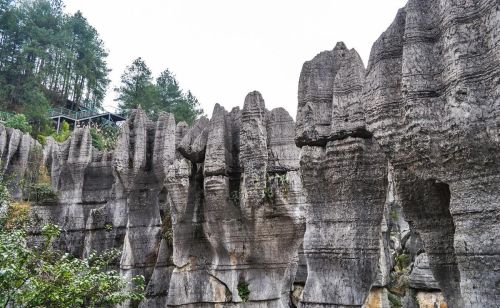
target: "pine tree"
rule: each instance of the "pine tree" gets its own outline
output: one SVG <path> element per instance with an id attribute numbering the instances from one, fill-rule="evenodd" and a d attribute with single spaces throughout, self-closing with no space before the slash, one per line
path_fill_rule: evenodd
<path id="1" fill-rule="evenodd" d="M 63 12 L 64 6 L 62 0 L 0 0 L 0 109 L 26 113 L 37 130 L 47 123 L 46 114 L 53 104 L 65 106 L 71 101 L 74 107 L 100 108 L 109 83 L 106 59 L 107 55 L 104 45 L 97 32 L 79 12 L 69 16 Z"/>
<path id="2" fill-rule="evenodd" d="M 154 111 L 154 106 L 158 98 L 158 94 L 152 82 L 153 79 L 151 71 L 141 57 L 135 59 L 131 65 L 127 67 L 125 71 L 121 76 L 121 86 L 114 91 L 119 94 L 115 101 L 119 101 L 119 107 L 122 112 L 128 112 L 132 109 L 138 108 L 140 106 L 145 110 L 152 112 Z"/>
<path id="3" fill-rule="evenodd" d="M 174 74 L 167 69 L 162 72 L 156 80 L 155 84 L 152 83 L 152 74 L 150 69 L 142 59 L 138 57 L 131 65 L 127 67 L 121 78 L 121 86 L 115 89 L 118 95 L 116 100 L 120 102 L 119 107 L 122 112 L 127 112 L 140 106 L 144 109 L 150 118 L 156 119 L 160 112 L 168 112 L 173 113 L 177 122 L 184 121 L 191 125 L 203 112 L 196 97 L 189 91 L 186 93 L 183 92 Z"/>

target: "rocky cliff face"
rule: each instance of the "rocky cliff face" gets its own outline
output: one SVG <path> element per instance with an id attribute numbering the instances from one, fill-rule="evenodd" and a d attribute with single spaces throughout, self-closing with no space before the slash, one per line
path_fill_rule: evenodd
<path id="1" fill-rule="evenodd" d="M 40 166 L 47 168 L 50 181 L 59 199 L 33 203 L 32 242 L 37 243 L 44 222 L 56 223 L 64 229 L 57 246 L 79 257 L 114 248 L 123 252 L 116 266 L 125 277 L 143 274 L 147 283 L 146 298 L 139 307 L 186 306 L 190 307 L 235 306 L 264 307 L 386 307 L 401 304 L 405 307 L 495 307 L 500 305 L 499 247 L 500 127 L 500 63 L 498 3 L 494 0 L 410 0 L 374 45 L 366 71 L 358 53 L 341 43 L 304 64 L 299 83 L 297 124 L 283 108 L 268 111 L 259 92 L 248 93 L 243 108 L 227 111 L 217 104 L 210 119 L 202 117 L 189 129 L 185 123 L 176 124 L 172 115 L 163 113 L 156 122 L 150 121 L 141 110 L 134 111 L 124 124 L 114 152 L 100 152 L 93 148 L 88 129 L 76 129 L 69 140 L 59 144 L 49 138 L 45 147 L 18 131 L 0 126 L 0 149 L 2 174 L 15 198 L 26 196 L 26 182 Z"/>
<path id="2" fill-rule="evenodd" d="M 34 148 L 40 149 L 39 162 L 47 168 L 52 186 L 58 192 L 58 201 L 48 203 L 34 203 L 32 213 L 35 224 L 31 230 L 33 242 L 38 242 L 41 227 L 48 222 L 56 223 L 64 230 L 56 246 L 77 256 L 113 249 L 122 251 L 121 260 L 117 266 L 123 276 L 144 275 L 147 283 L 147 296 L 140 307 L 157 307 L 187 305 L 236 304 L 276 307 L 288 306 L 298 265 L 298 254 L 305 228 L 305 200 L 299 170 L 299 150 L 294 143 L 294 121 L 283 108 L 267 111 L 261 94 L 253 91 L 246 98 L 243 110 L 236 108 L 229 112 L 216 104 L 211 120 L 201 117 L 190 130 L 182 123 L 176 125 L 172 115 L 164 114 L 155 122 L 150 121 L 141 110 L 135 110 L 121 128 L 121 133 L 114 152 L 101 152 L 92 147 L 89 129 L 77 128 L 66 142 L 58 143 L 49 138 L 43 150 L 32 138 L 15 130 L 2 128 L 0 143 L 6 160 L 5 169 L 15 176 L 14 183 L 25 177 L 30 155 Z M 23 197 L 20 190 L 17 197 Z"/>
<path id="3" fill-rule="evenodd" d="M 294 145 L 294 122 L 284 109 L 266 110 L 261 94 L 253 91 L 246 97 L 243 111 L 236 108 L 229 112 L 216 104 L 211 121 L 199 120 L 192 132 L 199 131 L 193 137 L 188 133 L 181 142 L 179 152 L 190 154 L 182 157 L 171 167 L 167 182 L 167 191 L 177 192 L 171 198 L 174 251 L 173 260 L 175 267 L 170 283 L 168 305 L 200 305 L 244 302 L 248 305 L 276 307 L 287 306 L 297 266 L 298 248 L 302 241 L 305 224 L 305 201 L 302 195 L 302 184 L 298 173 L 299 151 Z"/>
<path id="4" fill-rule="evenodd" d="M 405 8 L 400 10 L 394 22 L 374 45 L 366 74 L 360 73 L 362 65 L 353 51 L 339 43 L 332 52 L 324 52 L 304 65 L 299 85 L 299 105 L 296 142 L 302 149 L 301 172 L 309 198 L 312 222 L 308 223 L 304 245 L 308 247 L 308 233 L 327 215 L 313 216 L 316 208 L 322 211 L 327 203 L 335 204 L 335 194 L 345 196 L 344 209 L 327 211 L 329 216 L 356 213 L 361 204 L 376 226 L 380 220 L 381 196 L 373 193 L 384 188 L 382 181 L 369 183 L 385 172 L 383 161 L 388 161 L 393 171 L 396 197 L 413 232 L 419 235 L 426 253 L 416 257 L 410 285 L 415 288 L 441 289 L 450 307 L 493 307 L 499 305 L 498 280 L 499 249 L 498 232 L 499 195 L 499 109 L 500 105 L 499 78 L 499 22 L 497 1 L 428 1 L 410 0 Z M 373 279 L 366 268 L 349 266 L 354 270 L 349 277 L 366 277 L 367 283 L 357 283 L 359 297 L 343 293 L 346 288 L 342 281 L 342 270 L 335 270 L 329 281 L 335 281 L 331 287 L 322 282 L 320 291 L 308 279 L 304 292 L 304 302 L 338 303 L 329 297 L 336 296 L 342 305 L 359 305 Z M 350 141 L 365 142 L 372 140 L 373 148 L 364 148 L 367 154 L 367 163 L 358 162 L 359 156 L 344 145 Z M 355 174 L 338 181 L 345 169 L 333 162 L 342 159 L 351 160 L 351 167 L 366 184 L 357 184 Z M 317 250 L 333 256 L 344 248 L 343 241 L 328 240 L 329 251 L 317 244 Z M 349 226 L 335 234 L 343 234 L 348 230 L 363 231 L 358 222 L 367 220 L 360 216 L 355 220 L 340 219 Z M 329 169 L 334 172 L 325 179 L 317 176 Z M 334 190 L 333 195 L 316 198 L 320 191 L 324 194 Z M 329 226 L 323 222 L 321 234 L 328 232 Z M 368 254 L 360 253 L 355 259 L 362 260 Z M 330 189 L 317 189 L 319 185 L 327 185 Z M 308 257 L 308 270 L 314 268 Z M 318 168 L 326 160 L 330 165 Z M 362 240 L 371 238 L 363 233 Z M 327 218 L 330 225 L 336 219 Z M 325 290 L 334 290 L 333 295 Z M 369 187 L 372 193 L 365 191 Z"/>
<path id="5" fill-rule="evenodd" d="M 496 307 L 500 301 L 498 290 L 500 256 L 497 219 L 500 208 L 498 191 L 500 176 L 499 110 L 500 106 L 499 67 L 500 62 L 498 1 L 420 1 L 410 0 L 405 8 L 400 11 L 394 22 L 374 45 L 368 66 L 364 96 L 365 116 L 368 129 L 374 136 L 394 168 L 398 194 L 403 206 L 405 216 L 419 232 L 429 259 L 430 266 L 451 307 Z"/>
<path id="6" fill-rule="evenodd" d="M 299 83 L 299 107 L 297 119 L 297 145 L 302 146 L 301 163 L 301 171 L 308 202 L 307 230 L 304 239 L 304 250 L 307 262 L 308 275 L 303 294 L 303 305 L 314 307 L 329 305 L 349 306 L 356 305 L 361 306 L 375 278 L 380 249 L 379 235 L 387 184 L 387 163 L 379 146 L 366 131 L 362 109 L 361 97 L 365 71 L 359 55 L 353 50 L 348 50 L 343 43 L 339 43 L 332 52 L 322 52 L 312 60 L 304 64 Z"/>

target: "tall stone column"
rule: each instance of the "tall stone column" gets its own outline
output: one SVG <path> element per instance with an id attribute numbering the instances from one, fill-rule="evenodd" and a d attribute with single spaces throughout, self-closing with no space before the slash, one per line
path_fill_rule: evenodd
<path id="1" fill-rule="evenodd" d="M 309 206 L 304 244 L 308 275 L 303 294 L 302 305 L 306 307 L 330 307 L 359 306 L 363 304 L 376 277 L 380 248 L 379 236 L 387 185 L 387 162 L 382 151 L 365 126 L 362 105 L 362 90 L 365 72 L 361 59 L 355 50 L 350 50 L 341 42 L 333 50 L 323 52 L 304 64 L 299 83 L 299 105 L 297 118 L 296 143 L 302 148 L 300 169 Z"/>

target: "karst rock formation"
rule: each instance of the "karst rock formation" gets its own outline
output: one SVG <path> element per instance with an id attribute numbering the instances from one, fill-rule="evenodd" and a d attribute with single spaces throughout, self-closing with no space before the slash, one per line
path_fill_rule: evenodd
<path id="1" fill-rule="evenodd" d="M 366 68 L 357 52 L 340 41 L 333 50 L 322 52 L 303 65 L 298 87 L 298 111 L 296 121 L 282 108 L 267 110 L 260 92 L 249 92 L 242 107 L 228 111 L 216 104 L 210 119 L 202 117 L 190 127 L 167 112 L 152 122 L 141 109 L 133 111 L 123 126 L 114 151 L 99 151 L 93 147 L 89 128 L 76 128 L 68 140 L 60 144 L 49 137 L 43 146 L 24 133 L 0 125 L 0 151 L 2 172 L 14 199 L 26 197 L 22 183 L 40 165 L 46 168 L 50 182 L 59 197 L 49 202 L 32 202 L 30 243 L 38 243 L 42 226 L 48 222 L 56 223 L 64 230 L 54 245 L 78 257 L 117 248 L 122 254 L 115 266 L 126 279 L 143 274 L 147 283 L 145 299 L 139 303 L 124 303 L 132 307 L 391 307 L 500 307 L 500 14 L 497 0 L 410 0 L 374 45 Z"/>

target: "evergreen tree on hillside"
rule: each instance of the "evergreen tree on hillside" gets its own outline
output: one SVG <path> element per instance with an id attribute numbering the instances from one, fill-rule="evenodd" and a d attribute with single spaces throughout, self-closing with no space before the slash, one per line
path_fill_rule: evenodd
<path id="1" fill-rule="evenodd" d="M 82 106 L 93 108 L 100 108 L 109 82 L 107 77 L 109 72 L 106 61 L 107 53 L 97 32 L 79 12 L 69 16 L 63 12 L 64 6 L 62 0 L 0 0 L 0 108 L 7 111 L 25 112 L 37 128 L 45 121 L 48 108 L 55 104 L 65 106 L 71 101 L 75 107 Z"/>
<path id="2" fill-rule="evenodd" d="M 199 103 L 195 96 L 189 91 L 186 93 L 183 92 L 174 74 L 167 69 L 161 73 L 154 84 L 151 71 L 144 61 L 138 57 L 131 65 L 127 67 L 121 78 L 121 86 L 115 89 L 118 95 L 116 100 L 119 101 L 119 107 L 122 112 L 127 112 L 140 106 L 144 109 L 150 118 L 156 119 L 161 111 L 173 113 L 177 122 L 184 121 L 190 125 L 204 112 L 199 108 Z"/>
<path id="3" fill-rule="evenodd" d="M 129 66 L 125 70 L 121 77 L 121 86 L 114 89 L 118 94 L 117 101 L 119 101 L 119 108 L 121 112 L 127 113 L 131 110 L 140 107 L 147 111 L 153 119 L 158 112 L 157 105 L 159 94 L 157 89 L 153 82 L 152 72 L 143 60 L 139 57 Z"/>

